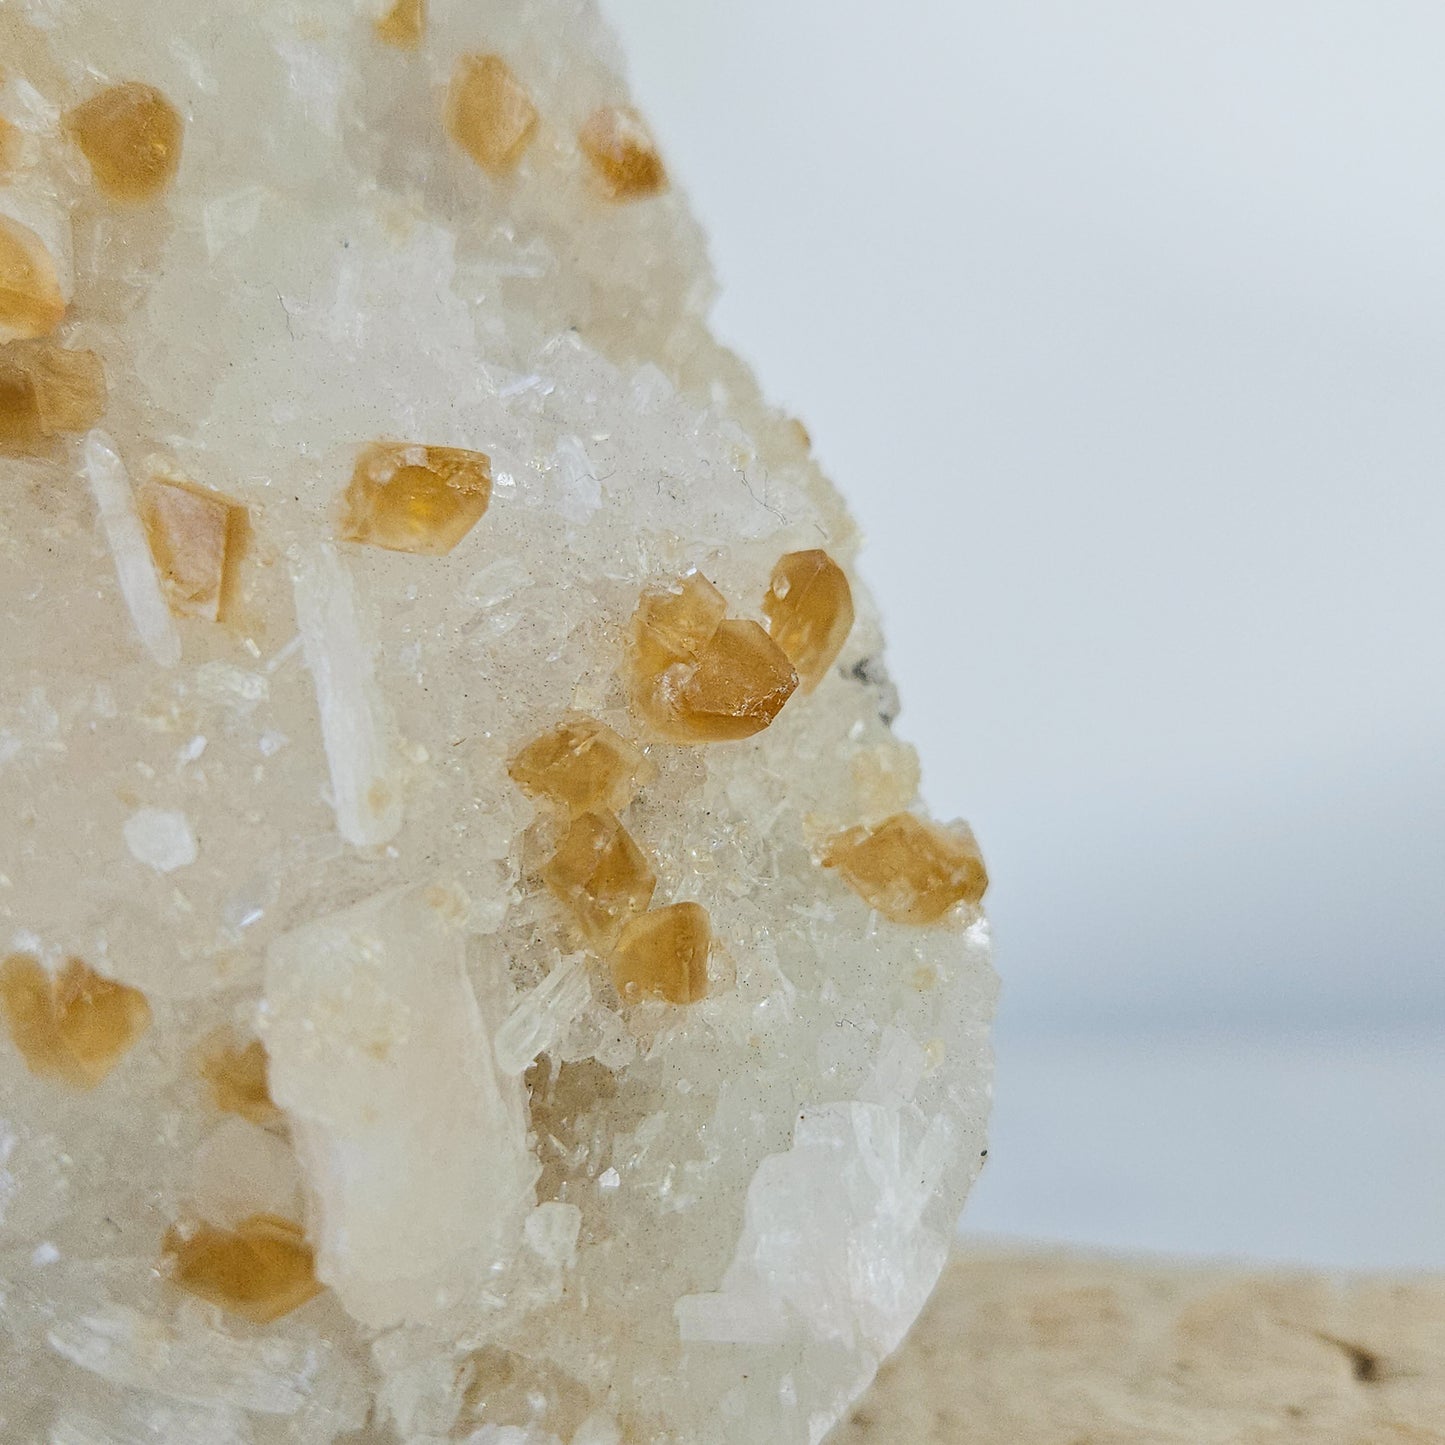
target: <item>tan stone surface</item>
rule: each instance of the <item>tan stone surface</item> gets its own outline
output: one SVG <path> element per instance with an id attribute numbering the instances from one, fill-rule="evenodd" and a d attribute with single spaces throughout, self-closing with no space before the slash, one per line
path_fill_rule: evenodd
<path id="1" fill-rule="evenodd" d="M 1255 1272 L 1079 1256 L 966 1253 L 956 1257 L 902 1352 L 884 1366 L 872 1390 L 828 1445 L 1183 1445 L 1432 1445 L 1445 1441 L 1445 1278 L 1336 1278 L 1305 1273 Z"/>

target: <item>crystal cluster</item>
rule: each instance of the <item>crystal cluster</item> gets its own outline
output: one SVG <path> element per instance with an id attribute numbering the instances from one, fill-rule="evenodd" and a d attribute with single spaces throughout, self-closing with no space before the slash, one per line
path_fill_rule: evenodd
<path id="1" fill-rule="evenodd" d="M 30 1443 L 554 1445 L 819 1441 L 901 1338 L 935 1281 L 984 1146 L 991 1000 L 982 859 L 968 830 L 924 815 L 914 754 L 898 740 L 875 614 L 852 569 L 858 539 L 797 424 L 771 410 L 703 322 L 711 289 L 701 242 L 588 0 L 295 0 L 257 7 L 234 0 L 0 0 L 0 1143 L 0 1439 Z"/>

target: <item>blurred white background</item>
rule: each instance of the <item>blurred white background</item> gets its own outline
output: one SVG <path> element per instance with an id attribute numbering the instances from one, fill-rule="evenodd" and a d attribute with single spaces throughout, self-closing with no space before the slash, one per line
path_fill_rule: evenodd
<path id="1" fill-rule="evenodd" d="M 1096 1244 L 1334 1264 L 1445 1267 L 1445 212 L 1445 11 L 1433 0 L 946 0 L 604 0 L 628 51 L 636 90 L 710 235 L 722 285 L 715 324 L 756 366 L 771 397 L 802 417 L 870 538 L 862 565 L 889 623 L 891 660 L 935 812 L 969 817 L 985 845 L 1004 996 L 992 1161 L 965 1220 L 968 1228 Z"/>

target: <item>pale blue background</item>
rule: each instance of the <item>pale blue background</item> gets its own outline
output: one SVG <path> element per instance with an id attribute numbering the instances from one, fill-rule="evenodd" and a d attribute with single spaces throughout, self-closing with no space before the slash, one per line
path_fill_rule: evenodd
<path id="1" fill-rule="evenodd" d="M 870 537 L 862 566 L 883 604 L 905 710 L 900 729 L 921 747 L 932 806 L 975 823 L 996 879 L 991 901 L 1005 986 L 993 1158 L 965 1221 L 972 1228 L 1099 1244 L 1360 1265 L 1445 1267 L 1445 83 L 1445 8 L 1386 0 L 933 0 L 605 0 L 629 51 L 636 88 L 709 232 L 724 285 L 717 327 L 756 364 L 770 394 L 802 416 Z"/>

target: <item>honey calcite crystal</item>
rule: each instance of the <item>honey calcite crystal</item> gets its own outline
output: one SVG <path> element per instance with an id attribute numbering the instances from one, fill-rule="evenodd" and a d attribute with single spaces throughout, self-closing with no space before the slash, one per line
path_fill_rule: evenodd
<path id="1" fill-rule="evenodd" d="M 822 549 L 811 549 L 782 556 L 775 568 L 762 607 L 768 617 L 771 636 L 796 669 L 808 691 L 819 684 L 840 653 L 855 622 L 851 588 L 844 570 Z"/>
<path id="2" fill-rule="evenodd" d="M 65 315 L 66 305 L 53 259 L 39 237 L 20 221 L 0 211 L 0 343 L 46 336 L 56 329 Z"/>
<path id="3" fill-rule="evenodd" d="M 228 574 L 241 547 L 246 524 L 246 510 L 219 496 L 169 481 L 156 481 L 141 491 L 140 502 L 152 557 L 174 613 L 218 621 L 221 616 Z"/>
<path id="4" fill-rule="evenodd" d="M 589 0 L 0 1 L 0 1290 L 0 1441 L 177 1445 L 817 1445 L 905 1333 L 937 1278 L 985 1144 L 992 997 L 982 857 L 966 828 L 928 817 L 883 664 L 877 614 L 855 571 L 858 536 L 797 423 L 768 408 L 745 368 L 709 336 L 704 245 Z"/>
<path id="5" fill-rule="evenodd" d="M 924 925 L 936 923 L 959 903 L 978 905 L 987 889 L 987 873 L 975 839 L 968 828 L 950 830 L 906 812 L 893 815 L 873 827 L 853 827 L 830 841 L 821 858 L 825 867 L 836 869 L 862 898 L 892 921 Z"/>
<path id="6" fill-rule="evenodd" d="M 171 1274 L 178 1287 L 260 1325 L 266 1325 L 307 1303 L 322 1288 L 315 1277 L 313 1253 L 305 1241 L 303 1232 L 294 1222 L 265 1215 L 251 1216 L 230 1231 L 203 1224 L 193 1230 L 175 1227 L 168 1231 L 163 1247 Z"/>
<path id="7" fill-rule="evenodd" d="M 661 736 L 676 742 L 712 742 L 748 738 L 769 726 L 798 685 L 798 676 L 787 656 L 754 620 L 727 617 L 725 597 L 708 579 L 694 572 L 668 587 L 645 591 L 634 615 L 629 663 L 634 707 L 640 718 Z"/>
<path id="8" fill-rule="evenodd" d="M 642 751 L 604 724 L 588 717 L 565 722 L 529 743 L 509 764 L 510 777 L 530 796 L 550 799 L 578 814 L 604 807 L 616 810 L 626 807 L 636 795 L 642 770 L 647 766 Z"/>
<path id="9" fill-rule="evenodd" d="M 102 364 L 93 351 L 61 348 L 43 340 L 0 346 L 0 455 L 44 452 L 63 435 L 84 433 L 100 419 L 104 410 L 106 390 Z"/>
<path id="10" fill-rule="evenodd" d="M 183 120 L 167 97 L 153 86 L 131 81 L 111 86 L 72 109 L 66 116 L 66 129 L 89 163 L 96 186 L 110 198 L 138 203 L 155 197 L 170 184 L 180 164 L 183 132 Z"/>
<path id="11" fill-rule="evenodd" d="M 150 1009 L 142 993 L 99 976 L 79 959 L 69 959 L 53 977 L 34 956 L 15 954 L 0 962 L 0 1005 L 12 1042 L 31 1074 L 53 1078 L 75 1088 L 88 1089 L 99 1086 L 150 1023 Z"/>

